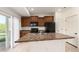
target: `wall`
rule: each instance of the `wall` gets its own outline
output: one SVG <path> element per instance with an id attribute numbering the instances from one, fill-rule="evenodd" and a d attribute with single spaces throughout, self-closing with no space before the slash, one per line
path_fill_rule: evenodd
<path id="1" fill-rule="evenodd" d="M 79 33 L 78 29 L 79 29 L 78 24 L 79 23 L 79 20 L 78 19 L 79 19 L 79 8 L 67 8 L 62 10 L 62 11 L 58 12 L 55 13 L 55 22 L 56 22 L 56 32 L 64 33 L 67 34 L 67 32 L 66 32 L 69 28 L 71 28 L 71 31 L 73 31 L 74 28 L 74 31 L 76 31 Z M 68 23 L 70 19 L 76 19 L 72 21 L 72 20 L 70 21 L 70 23 Z M 72 27 L 68 27 L 68 25 L 70 25 L 71 22 Z M 68 34 L 71 35 L 71 34 Z M 76 25 L 75 25 L 76 24 Z M 75 25 L 75 26 L 74 25 Z M 70 33 L 70 32 L 69 32 Z M 74 34 L 74 33 L 73 34 Z"/>
<path id="2" fill-rule="evenodd" d="M 13 37 L 14 41 L 14 44 L 12 45 L 16 45 L 15 42 L 16 41 L 19 39 L 20 39 L 20 18 L 16 17 L 13 17 L 13 33 L 14 39 Z"/>
<path id="3" fill-rule="evenodd" d="M 66 34 L 72 35 L 73 37 L 74 33 L 78 33 L 79 34 L 78 28 L 79 29 L 78 25 L 79 21 L 78 18 L 79 20 L 79 8 L 68 8 L 64 10 L 63 9 L 62 14 L 63 14 L 65 19 L 64 18 L 65 22 L 65 26 L 66 30 L 65 28 Z M 72 33 L 69 32 L 73 31 L 72 32 Z M 64 11 L 65 11 L 65 12 L 64 13 Z M 69 28 L 69 26 L 70 26 L 70 27 Z M 69 30 L 69 31 L 68 32 L 68 30 Z"/>
<path id="4" fill-rule="evenodd" d="M 65 31 L 64 32 L 65 28 L 64 25 L 65 27 L 64 18 L 61 12 L 56 12 L 55 15 L 56 28 L 56 33 L 63 33 L 64 35 Z"/>
<path id="5" fill-rule="evenodd" d="M 55 17 L 56 27 L 56 31 L 57 33 L 61 33 L 66 34 L 71 36 L 75 36 L 77 37 L 76 38 L 72 40 L 68 40 L 68 42 L 72 43 L 74 45 L 79 46 L 79 39 L 76 39 L 79 37 L 79 26 L 78 27 L 79 23 L 79 8 L 66 8 L 62 9 L 62 11 L 58 12 L 55 13 Z M 74 34 L 77 33 L 78 33 L 77 35 Z"/>
<path id="6" fill-rule="evenodd" d="M 20 27 L 19 23 L 20 24 L 19 22 L 21 21 L 19 21 L 20 19 L 16 17 L 12 18 L 14 19 L 14 34 L 15 38 L 14 41 L 18 40 L 20 36 L 19 31 Z"/>

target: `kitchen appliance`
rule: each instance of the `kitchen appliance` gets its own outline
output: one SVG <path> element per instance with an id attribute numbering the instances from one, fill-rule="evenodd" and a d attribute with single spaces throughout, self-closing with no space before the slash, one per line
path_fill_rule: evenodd
<path id="1" fill-rule="evenodd" d="M 44 31 L 47 33 L 55 33 L 55 22 L 46 22 L 45 25 L 46 30 Z"/>
<path id="2" fill-rule="evenodd" d="M 31 33 L 38 33 L 38 28 L 31 28 Z"/>
<path id="3" fill-rule="evenodd" d="M 38 26 L 38 22 L 31 22 L 30 25 L 31 27 Z"/>

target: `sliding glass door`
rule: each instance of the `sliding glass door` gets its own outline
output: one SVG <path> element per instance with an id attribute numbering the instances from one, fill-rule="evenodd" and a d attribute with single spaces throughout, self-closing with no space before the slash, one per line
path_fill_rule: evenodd
<path id="1" fill-rule="evenodd" d="M 8 33 L 9 35 L 8 28 L 8 17 L 3 15 L 0 15 L 0 51 L 2 51 L 9 47 L 9 36 Z"/>

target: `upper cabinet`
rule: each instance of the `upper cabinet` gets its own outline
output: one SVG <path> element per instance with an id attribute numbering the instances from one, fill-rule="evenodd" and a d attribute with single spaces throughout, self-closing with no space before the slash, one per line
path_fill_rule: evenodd
<path id="1" fill-rule="evenodd" d="M 39 26 L 43 26 L 44 24 L 44 18 L 43 17 L 39 17 L 38 20 L 38 24 Z"/>
<path id="2" fill-rule="evenodd" d="M 54 22 L 54 16 L 45 16 L 44 19 L 45 22 Z"/>
<path id="3" fill-rule="evenodd" d="M 38 16 L 31 16 L 30 19 L 31 22 L 37 22 L 38 20 Z"/>
<path id="4" fill-rule="evenodd" d="M 24 27 L 29 26 L 30 22 L 30 17 L 22 17 L 21 20 L 21 26 Z"/>
<path id="5" fill-rule="evenodd" d="M 38 26 L 44 26 L 45 22 L 54 22 L 54 16 L 47 16 L 41 17 L 35 16 L 32 16 L 28 17 L 21 17 L 21 26 L 23 27 L 30 26 L 30 23 L 33 22 L 38 22 Z"/>

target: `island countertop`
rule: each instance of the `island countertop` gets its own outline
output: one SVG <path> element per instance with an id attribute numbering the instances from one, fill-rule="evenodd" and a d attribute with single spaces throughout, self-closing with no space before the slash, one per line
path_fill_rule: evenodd
<path id="1" fill-rule="evenodd" d="M 29 33 L 27 34 L 19 39 L 20 40 L 15 41 L 16 43 L 21 42 L 25 42 L 38 41 L 51 40 L 60 40 L 69 39 L 76 38 L 71 36 L 70 36 L 58 33 Z"/>

